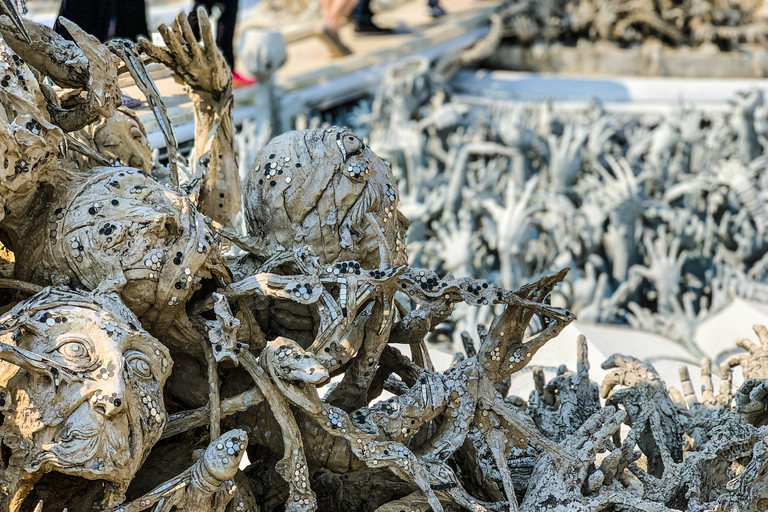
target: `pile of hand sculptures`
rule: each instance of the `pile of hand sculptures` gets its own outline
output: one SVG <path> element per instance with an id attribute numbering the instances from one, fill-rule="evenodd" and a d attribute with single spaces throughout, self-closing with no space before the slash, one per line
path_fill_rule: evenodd
<path id="1" fill-rule="evenodd" d="M 605 0 L 576 0 L 552 1 L 511 0 L 506 7 L 505 34 L 521 44 L 552 43 L 575 44 L 578 40 L 609 41 L 624 47 L 637 46 L 652 37 L 669 45 L 695 47 L 707 44 L 714 45 L 722 50 L 735 50 L 746 44 L 764 44 L 768 35 L 765 25 L 765 12 L 763 3 L 755 0 L 734 0 L 723 2 L 710 0 L 664 1 Z"/>
<path id="2" fill-rule="evenodd" d="M 653 368 L 629 357 L 613 356 L 604 366 L 612 369 L 602 386 L 603 404 L 589 378 L 585 340 L 580 340 L 578 374 L 563 371 L 549 384 L 535 371 L 537 388 L 529 400 L 504 400 L 510 374 L 521 371 L 540 348 L 573 320 L 573 314 L 548 302 L 568 270 L 544 273 L 515 291 L 484 280 L 409 267 L 405 243 L 410 223 L 400 207 L 416 208 L 413 195 L 405 205 L 392 170 L 352 131 L 334 127 L 285 133 L 262 147 L 248 172 L 243 200 L 248 235 L 239 235 L 230 222 L 240 201 L 226 181 L 237 175 L 231 114 L 231 84 L 204 12 L 200 11 L 203 45 L 195 41 L 183 14 L 171 28 L 161 27 L 165 49 L 142 42 L 143 51 L 172 68 L 185 81 L 198 110 L 194 182 L 178 186 L 178 154 L 169 146 L 169 184 L 129 166 L 114 148 L 69 133 L 96 133 L 116 111 L 118 70 L 126 68 L 144 91 L 170 144 L 172 129 L 137 48 L 118 42 L 105 47 L 68 24 L 74 44 L 33 23 L 0 23 L 3 32 L 0 142 L 7 164 L 0 178 L 2 243 L 14 255 L 13 277 L 0 280 L 4 293 L 0 321 L 0 506 L 3 510 L 57 512 L 340 510 L 382 511 L 503 510 L 763 510 L 768 502 L 764 480 L 768 415 L 768 331 L 758 327 L 761 346 L 743 342 L 748 351 L 721 367 L 721 391 L 713 394 L 709 361 L 701 365 L 705 391 L 700 402 L 683 372 L 682 393 L 667 389 Z M 497 306 L 491 325 L 476 324 L 479 348 L 465 335 L 467 357 L 444 372 L 435 372 L 424 340 L 460 306 Z M 432 134 L 446 133 L 467 112 L 447 107 L 419 125 Z M 547 193 L 572 185 L 574 143 L 557 152 L 559 175 Z M 490 175 L 456 167 L 444 206 L 462 203 L 464 181 Z M 111 121 L 130 124 L 107 133 L 133 155 L 132 119 Z M 734 392 L 729 375 L 733 366 L 741 366 L 746 382 Z M 491 159 L 498 146 L 476 138 L 480 153 Z M 511 179 L 499 181 L 511 203 L 519 194 Z M 525 230 L 511 230 L 502 243 L 512 248 Z M 455 156 L 458 167 L 472 164 L 467 152 Z M 228 258 L 225 247 L 238 245 L 241 256 Z M 469 244 L 454 260 L 460 262 L 473 249 Z M 528 215 L 513 208 L 503 219 Z M 71 69 L 60 66 L 65 52 Z M 617 158 L 600 153 L 601 162 Z"/>
<path id="3" fill-rule="evenodd" d="M 764 204 L 768 189 L 765 152 L 768 147 L 767 105 L 757 89 L 736 96 L 727 112 L 682 109 L 666 114 L 622 114 L 605 112 L 599 104 L 580 110 L 499 101 L 486 103 L 468 101 L 431 80 L 428 61 L 418 58 L 388 71 L 368 114 L 360 108 L 343 111 L 337 120 L 369 134 L 367 142 L 391 162 L 401 196 L 401 210 L 410 221 L 408 244 L 411 264 L 461 275 L 481 277 L 511 289 L 566 266 L 573 269 L 555 293 L 552 302 L 571 309 L 582 321 L 625 324 L 689 344 L 698 325 L 734 297 L 768 302 L 768 212 Z M 453 340 L 459 347 L 461 330 L 473 330 L 473 323 L 486 313 L 465 308 L 453 316 Z"/>

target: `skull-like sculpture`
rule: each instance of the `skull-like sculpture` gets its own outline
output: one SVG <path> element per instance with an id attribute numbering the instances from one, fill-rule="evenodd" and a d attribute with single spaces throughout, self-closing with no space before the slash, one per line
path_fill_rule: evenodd
<path id="1" fill-rule="evenodd" d="M 321 262 L 325 264 L 340 260 L 355 260 L 367 269 L 407 263 L 404 235 L 408 220 L 398 212 L 399 195 L 394 177 L 388 165 L 368 148 L 360 138 L 347 129 L 333 128 L 289 132 L 274 139 L 261 150 L 247 178 L 244 198 L 246 218 L 250 235 L 264 239 L 268 253 L 283 250 L 294 250 L 305 245 L 312 246 Z"/>
<path id="2" fill-rule="evenodd" d="M 204 280 L 229 276 L 218 254 L 214 235 L 201 215 L 187 198 L 160 184 L 152 177 L 135 168 L 96 168 L 81 186 L 72 188 L 64 202 L 52 206 L 48 213 L 46 242 L 41 254 L 29 254 L 23 245 L 19 246 L 20 260 L 28 263 L 17 265 L 18 276 L 43 283 L 61 283 L 95 289 L 105 280 L 126 281 L 120 292 L 122 300 L 141 320 L 145 328 L 157 336 L 165 330 Z"/>

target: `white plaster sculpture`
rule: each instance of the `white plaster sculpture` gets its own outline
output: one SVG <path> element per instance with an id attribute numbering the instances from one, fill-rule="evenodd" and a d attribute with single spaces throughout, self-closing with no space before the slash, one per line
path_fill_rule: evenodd
<path id="1" fill-rule="evenodd" d="M 734 296 L 766 301 L 766 214 L 762 199 L 768 187 L 765 176 L 766 125 L 758 113 L 765 111 L 763 96 L 755 90 L 735 97 L 732 110 L 726 113 L 679 110 L 668 116 L 607 113 L 598 106 L 579 111 L 560 111 L 551 104 L 529 105 L 501 102 L 482 105 L 453 98 L 450 83 L 436 82 L 426 59 L 415 59 L 393 66 L 385 75 L 369 112 L 348 109 L 340 117 L 369 135 L 368 144 L 391 161 L 400 192 L 400 207 L 410 221 L 410 263 L 460 275 L 483 276 L 510 289 L 567 265 L 573 269 L 553 298 L 585 321 L 626 324 L 691 345 L 695 328 Z M 465 327 L 451 329 L 456 346 Z M 460 325 L 470 312 L 461 312 L 454 325 Z"/>
<path id="2" fill-rule="evenodd" d="M 0 21 L 6 42 L 29 56 L 29 65 L 8 47 L 1 48 L 0 144 L 8 165 L 0 175 L 0 238 L 14 261 L 0 287 L 14 292 L 0 297 L 0 505 L 14 512 L 156 511 L 363 510 L 426 512 L 524 510 L 734 511 L 767 509 L 766 456 L 768 331 L 756 326 L 760 344 L 741 342 L 747 351 L 720 366 L 721 390 L 713 392 L 711 361 L 702 362 L 703 395 L 698 399 L 686 371 L 681 371 L 682 394 L 665 384 L 650 365 L 616 354 L 603 364 L 610 371 L 600 388 L 590 381 L 585 339 L 579 340 L 577 372 L 562 369 L 551 383 L 535 370 L 536 390 L 529 400 L 505 399 L 511 374 L 522 371 L 541 347 L 574 320 L 570 311 L 549 304 L 556 289 L 585 312 L 608 318 L 626 304 L 634 322 L 648 320 L 685 334 L 708 298 L 717 303 L 716 279 L 761 287 L 764 212 L 750 184 L 764 188 L 753 157 L 762 135 L 750 113 L 761 104 L 754 95 L 741 98 L 731 126 L 713 120 L 710 143 L 699 140 L 694 117 L 681 124 L 607 120 L 601 112 L 564 119 L 549 108 L 485 113 L 449 103 L 450 94 L 420 94 L 446 82 L 430 83 L 422 65 L 407 65 L 392 77 L 418 101 L 377 101 L 389 138 L 400 125 L 427 142 L 403 149 L 409 169 L 402 193 L 392 169 L 352 130 L 333 127 L 288 132 L 267 143 L 253 158 L 243 197 L 248 235 L 227 228 L 239 203 L 234 145 L 229 75 L 201 13 L 202 45 L 193 39 L 185 16 L 161 31 L 168 47 L 140 46 L 184 79 L 199 111 L 196 162 L 207 182 L 189 198 L 170 160 L 168 185 L 135 168 L 118 166 L 104 146 L 77 143 L 68 132 L 91 129 L 113 114 L 118 69 L 128 68 L 165 124 L 168 117 L 134 46 L 118 43 L 104 47 L 69 25 L 77 44 L 64 44 L 39 25 Z M 489 323 L 473 321 L 480 345 L 464 334 L 465 356 L 444 372 L 434 371 L 425 340 L 461 306 L 467 310 L 494 307 Z M 409 223 L 400 204 L 414 211 L 419 234 L 435 232 L 439 240 L 416 245 L 416 257 L 427 269 L 408 265 L 406 245 Z M 690 265 L 694 243 L 704 240 L 695 261 L 713 261 L 715 273 Z M 42 74 L 71 91 L 60 96 L 38 83 Z M 238 194 L 211 208 L 212 190 Z M 236 244 L 244 254 L 225 260 L 224 244 Z M 732 387 L 731 371 L 740 366 L 747 381 Z M 701 169 L 710 155 L 722 156 L 723 165 Z M 578 277 L 562 286 L 568 265 Z M 62 68 L 60 56 L 71 55 L 72 69 Z M 173 147 L 169 124 L 162 131 Z M 408 345 L 410 359 L 395 347 Z"/>
<path id="3" fill-rule="evenodd" d="M 766 13 L 762 3 L 754 0 L 739 0 L 723 4 L 706 0 L 695 0 L 679 5 L 669 2 L 650 3 L 627 0 L 613 1 L 596 0 L 553 2 L 516 1 L 509 2 L 505 10 L 505 34 L 516 39 L 521 44 L 529 45 L 539 42 L 573 42 L 580 39 L 610 41 L 628 48 L 654 37 L 672 46 L 696 46 L 712 44 L 726 50 L 736 49 L 745 43 L 762 44 L 767 35 L 764 24 Z"/>

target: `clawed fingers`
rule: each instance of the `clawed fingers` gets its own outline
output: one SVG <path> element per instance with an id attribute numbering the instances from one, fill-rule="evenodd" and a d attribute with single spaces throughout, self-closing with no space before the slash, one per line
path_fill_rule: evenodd
<path id="1" fill-rule="evenodd" d="M 731 393 L 731 383 L 732 373 L 730 364 L 727 360 L 726 362 L 722 363 L 720 367 L 720 375 L 721 379 L 720 384 L 719 395 L 722 397 L 729 397 Z"/>
<path id="2" fill-rule="evenodd" d="M 187 17 L 185 13 L 180 13 L 177 17 L 174 23 L 174 28 L 177 34 L 181 33 L 193 60 L 198 60 L 202 59 L 202 51 L 198 42 L 192 30 Z"/>
<path id="3" fill-rule="evenodd" d="M 742 339 L 736 342 L 737 346 L 743 348 L 751 354 L 755 354 L 759 349 L 757 345 L 751 341 L 747 339 Z"/>
<path id="4" fill-rule="evenodd" d="M 681 392 L 674 387 L 670 387 L 668 391 L 669 391 L 670 398 L 672 401 L 685 407 L 686 406 L 686 402 Z"/>
<path id="5" fill-rule="evenodd" d="M 702 397 L 705 403 L 711 403 L 714 399 L 714 393 L 711 369 L 711 360 L 708 358 L 703 358 L 701 362 L 701 367 Z"/>
<path id="6" fill-rule="evenodd" d="M 171 55 L 183 65 L 185 66 L 189 64 L 190 58 L 188 54 L 184 49 L 179 39 L 179 35 L 173 32 L 170 28 L 163 24 L 162 24 L 157 28 Z"/>
<path id="7" fill-rule="evenodd" d="M 638 363 L 638 360 L 631 356 L 626 356 L 617 353 L 612 355 L 601 364 L 601 368 L 606 370 L 614 368 L 624 368 L 628 363 L 633 362 Z"/>
<path id="8" fill-rule="evenodd" d="M 141 37 L 138 42 L 141 51 L 143 52 L 153 59 L 168 67 L 172 64 L 172 58 L 167 49 L 155 45 L 145 38 Z"/>
<path id="9" fill-rule="evenodd" d="M 588 359 L 588 345 L 586 337 L 582 334 L 579 334 L 577 341 L 577 375 L 588 379 L 590 367 Z"/>
<path id="10" fill-rule="evenodd" d="M 751 400 L 754 402 L 764 402 L 766 397 L 768 394 L 768 382 L 763 381 L 752 390 L 749 395 Z"/>
<path id="11" fill-rule="evenodd" d="M 604 370 L 615 369 L 604 378 L 601 388 L 601 394 L 602 398 L 606 398 L 613 393 L 615 387 L 625 384 L 625 378 L 631 366 L 637 366 L 643 364 L 634 357 L 618 354 L 614 354 L 600 365 Z"/>
<path id="12" fill-rule="evenodd" d="M 206 10 L 202 7 L 198 7 L 196 12 L 197 12 L 198 23 L 200 36 L 201 36 L 204 48 L 209 60 L 212 59 L 219 50 L 214 40 L 212 27 Z"/>
<path id="13" fill-rule="evenodd" d="M 605 399 L 609 397 L 612 392 L 614 388 L 622 384 L 621 375 L 617 372 L 612 372 L 603 379 L 601 386 L 601 398 Z"/>
<path id="14" fill-rule="evenodd" d="M 607 406 L 588 418 L 580 428 L 571 436 L 572 448 L 577 450 L 581 449 L 589 443 L 588 448 L 590 452 L 597 451 L 599 445 L 606 440 L 619 428 L 626 417 L 626 413 L 622 410 L 618 410 L 613 406 Z"/>
<path id="15" fill-rule="evenodd" d="M 545 385 L 545 376 L 544 372 L 542 368 L 538 366 L 533 366 L 533 376 L 535 388 L 540 397 L 543 396 Z"/>
<path id="16" fill-rule="evenodd" d="M 768 350 L 768 330 L 765 326 L 759 325 L 754 325 L 753 328 L 754 331 L 757 335 L 759 339 L 761 345 L 763 349 Z"/>
<path id="17" fill-rule="evenodd" d="M 678 370 L 684 394 L 685 400 L 689 407 L 699 404 L 699 401 L 694 391 L 690 376 L 688 369 L 684 364 L 678 365 Z"/>

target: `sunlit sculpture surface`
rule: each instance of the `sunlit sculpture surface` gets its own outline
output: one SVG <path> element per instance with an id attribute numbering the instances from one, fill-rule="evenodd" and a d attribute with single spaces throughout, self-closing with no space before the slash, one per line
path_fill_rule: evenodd
<path id="1" fill-rule="evenodd" d="M 0 280 L 1 287 L 17 291 L 0 316 L 0 503 L 10 511 L 250 511 L 265 510 L 494 511 L 637 510 L 735 511 L 768 509 L 766 482 L 768 405 L 766 328 L 755 327 L 761 345 L 741 342 L 746 351 L 720 365 L 720 392 L 713 391 L 711 361 L 702 361 L 703 396 L 696 396 L 687 371 L 681 371 L 682 393 L 664 383 L 650 364 L 617 354 L 603 364 L 610 371 L 600 387 L 590 381 L 585 339 L 578 339 L 576 374 L 563 367 L 548 384 L 539 368 L 533 371 L 536 389 L 528 401 L 507 396 L 510 374 L 523 371 L 537 351 L 573 320 L 571 312 L 548 303 L 569 272 L 549 265 L 524 283 L 521 266 L 532 262 L 519 252 L 526 235 L 527 202 L 537 185 L 526 165 L 501 180 L 468 159 L 470 154 L 520 156 L 473 126 L 472 131 L 451 133 L 447 149 L 437 137 L 458 127 L 469 110 L 444 102 L 443 84 L 456 63 L 442 62 L 437 82 L 429 82 L 422 62 L 392 76 L 398 89 L 417 93 L 427 86 L 443 92 L 376 104 L 381 123 L 375 130 L 408 165 L 418 166 L 422 130 L 433 155 L 454 166 L 440 200 L 420 201 L 426 191 L 411 180 L 402 192 L 392 171 L 353 131 L 332 127 L 286 133 L 261 148 L 247 174 L 243 204 L 248 233 L 234 230 L 241 202 L 234 156 L 230 74 L 216 50 L 205 13 L 200 12 L 203 45 L 195 41 L 183 14 L 171 28 L 161 27 L 166 49 L 143 42 L 141 48 L 185 80 L 198 112 L 193 182 L 180 183 L 173 132 L 136 47 L 119 42 L 104 46 L 65 23 L 76 39 L 71 44 L 32 22 L 0 22 L 5 41 L 2 58 L 0 145 L 8 163 L 0 177 L 2 241 L 14 255 L 14 277 Z M 124 65 L 146 93 L 169 145 L 168 183 L 162 183 L 95 141 L 77 141 L 71 132 L 97 133 L 118 106 L 117 70 Z M 539 183 L 539 195 L 561 205 L 579 190 L 580 146 L 587 134 L 544 115 L 550 130 L 547 178 Z M 660 227 L 641 241 L 649 253 L 662 255 L 645 265 L 615 256 L 617 276 L 634 273 L 657 284 L 657 312 L 676 312 L 679 245 Z M 434 370 L 425 338 L 449 318 L 457 307 L 494 309 L 489 322 L 472 322 L 480 344 L 463 334 L 465 356 L 443 373 Z M 503 286 L 467 275 L 473 255 L 470 222 L 465 203 L 479 204 L 491 214 L 486 233 L 495 232 Z M 422 229 L 433 229 L 451 252 L 440 266 L 458 275 L 409 266 L 405 244 L 410 224 L 401 209 L 414 213 Z M 584 249 L 570 243 L 589 223 L 566 208 L 567 216 L 540 219 L 554 231 L 553 247 L 533 244 L 528 256 L 565 253 L 564 263 L 578 262 Z M 542 142 L 511 116 L 495 117 L 501 141 L 527 146 L 532 169 Z M 636 177 L 597 143 L 592 156 L 621 194 Z M 504 197 L 471 197 L 466 181 L 491 179 Z M 639 214 L 630 201 L 606 209 L 617 224 Z M 486 54 L 500 30 L 496 19 L 491 39 L 459 56 L 461 63 Z M 740 184 L 746 174 L 731 170 L 704 182 L 716 188 L 728 176 Z M 620 235 L 605 245 L 621 255 L 621 245 L 638 242 Z M 753 216 L 763 215 L 745 186 L 739 186 Z M 745 383 L 732 386 L 731 370 L 741 366 Z M 226 259 L 224 250 L 234 243 L 244 254 Z M 411 118 L 429 101 L 431 112 L 417 122 Z M 41 85 L 30 67 L 59 86 Z"/>

